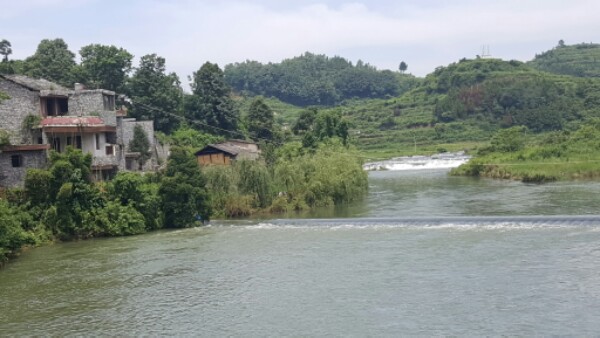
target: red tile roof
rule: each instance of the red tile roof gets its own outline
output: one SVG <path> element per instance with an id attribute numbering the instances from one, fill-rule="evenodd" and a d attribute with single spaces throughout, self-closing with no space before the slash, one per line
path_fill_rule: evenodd
<path id="1" fill-rule="evenodd" d="M 41 127 L 58 126 L 100 126 L 104 125 L 104 121 L 99 117 L 50 117 L 42 120 Z"/>

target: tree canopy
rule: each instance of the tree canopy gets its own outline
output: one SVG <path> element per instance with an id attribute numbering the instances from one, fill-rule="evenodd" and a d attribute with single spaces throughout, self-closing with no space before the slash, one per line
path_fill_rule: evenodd
<path id="1" fill-rule="evenodd" d="M 346 99 L 357 98 L 378 98 L 398 95 L 404 87 L 399 84 L 409 78 L 398 78 L 398 74 L 387 70 L 381 71 L 372 66 L 361 61 L 354 65 L 349 61 L 341 57 L 336 56 L 330 58 L 324 55 L 318 55 L 307 52 L 301 56 L 275 63 L 264 64 L 254 61 L 230 64 L 225 67 L 225 79 L 236 91 L 256 95 L 272 96 L 286 102 L 302 106 L 313 105 L 333 105 Z"/>
<path id="2" fill-rule="evenodd" d="M 2 55 L 2 62 L 8 62 L 8 55 L 12 54 L 12 48 L 11 44 L 8 40 L 4 39 L 0 41 L 0 55 Z"/>
<path id="3" fill-rule="evenodd" d="M 238 128 L 239 113 L 231 98 L 231 90 L 225 81 L 223 72 L 217 64 L 206 62 L 199 70 L 193 73 L 191 85 L 192 95 L 186 97 L 185 111 L 187 118 L 204 123 L 199 127 L 210 133 L 219 135 L 232 136 L 228 131 L 236 132 Z"/>
<path id="4" fill-rule="evenodd" d="M 72 86 L 76 79 L 75 75 L 77 66 L 75 60 L 75 54 L 68 49 L 68 46 L 63 39 L 58 38 L 53 40 L 45 39 L 40 42 L 35 53 L 26 59 L 24 65 L 24 73 L 29 76 L 36 78 L 43 78 L 47 80 L 55 82 L 69 88 Z"/>
<path id="5" fill-rule="evenodd" d="M 133 55 L 128 52 L 124 49 L 111 46 L 96 44 L 93 44 L 82 47 L 79 53 L 81 57 L 81 67 L 84 74 L 85 84 L 89 87 L 106 89 L 114 91 L 120 91 L 123 89 L 127 75 L 131 70 Z"/>
<path id="6" fill-rule="evenodd" d="M 247 126 L 250 137 L 259 140 L 261 139 L 266 140 L 270 140 L 273 138 L 274 120 L 274 115 L 272 109 L 265 103 L 263 99 L 259 97 L 254 100 L 250 106 L 247 118 Z"/>
<path id="7" fill-rule="evenodd" d="M 135 70 L 133 75 L 127 82 L 126 91 L 133 101 L 132 108 L 129 115 L 136 118 L 143 119 L 154 120 L 154 125 L 157 130 L 168 133 L 176 129 L 179 122 L 176 114 L 181 114 L 183 95 L 179 79 L 175 73 L 166 73 L 165 59 L 155 54 L 150 54 L 141 57 L 139 65 Z"/>
<path id="8" fill-rule="evenodd" d="M 165 227 L 172 228 L 177 228 L 188 227 L 194 224 L 198 216 L 205 220 L 209 220 L 212 213 L 210 206 L 209 197 L 205 180 L 199 168 L 195 157 L 188 151 L 180 147 L 172 147 L 165 175 L 160 184 L 159 193 L 162 199 Z"/>

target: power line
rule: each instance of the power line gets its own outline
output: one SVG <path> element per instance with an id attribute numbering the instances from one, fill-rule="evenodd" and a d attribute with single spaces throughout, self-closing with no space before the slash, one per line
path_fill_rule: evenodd
<path id="1" fill-rule="evenodd" d="M 133 105 L 137 105 L 142 106 L 150 110 L 151 110 L 174 117 L 180 120 L 183 120 L 215 130 L 228 133 L 234 135 L 241 136 L 246 139 L 246 135 L 238 131 L 229 130 L 211 125 L 201 121 L 187 117 L 168 112 L 156 107 L 130 99 Z M 255 137 L 255 139 L 263 140 L 263 141 L 280 145 L 284 144 L 265 138 L 259 137 Z M 240 122 L 239 118 L 233 117 L 239 122 Z"/>

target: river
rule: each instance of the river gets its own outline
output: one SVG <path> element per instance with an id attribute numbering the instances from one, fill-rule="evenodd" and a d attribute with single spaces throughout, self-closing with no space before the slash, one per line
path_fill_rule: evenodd
<path id="1" fill-rule="evenodd" d="M 0 336 L 79 336 L 83 335 L 132 336 L 380 336 L 417 335 L 559 335 L 592 336 L 600 333 L 600 222 L 599 211 L 600 183 L 584 181 L 529 185 L 518 182 L 448 176 L 446 170 L 370 171 L 370 193 L 364 201 L 335 210 L 319 211 L 297 218 L 269 220 L 215 221 L 208 227 L 151 233 L 133 237 L 93 240 L 52 245 L 30 250 L 0 270 Z"/>

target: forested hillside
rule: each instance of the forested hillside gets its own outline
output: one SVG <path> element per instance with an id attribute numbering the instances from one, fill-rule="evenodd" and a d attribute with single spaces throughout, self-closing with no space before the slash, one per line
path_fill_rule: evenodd
<path id="1" fill-rule="evenodd" d="M 504 127 L 515 125 L 523 125 L 534 131 L 560 130 L 571 122 L 576 123 L 584 118 L 600 116 L 598 91 L 600 90 L 600 81 L 593 79 L 583 79 L 575 77 L 551 74 L 531 69 L 526 65 L 517 61 L 505 61 L 490 59 L 480 59 L 478 60 L 464 60 L 437 70 L 426 78 L 424 86 L 429 93 L 441 95 L 435 107 L 436 120 L 446 122 L 474 118 L 500 124 Z"/>
<path id="2" fill-rule="evenodd" d="M 590 43 L 584 43 L 572 45 L 567 45 L 561 40 L 558 46 L 552 49 L 538 55 L 531 61 L 527 64 L 536 69 L 553 73 L 581 77 L 600 77 L 600 44 Z"/>
<path id="3" fill-rule="evenodd" d="M 600 117 L 600 80 L 553 74 L 536 70 L 519 61 L 505 61 L 497 59 L 464 59 L 444 67 L 439 67 L 425 78 L 418 87 L 396 98 L 384 100 L 365 100 L 349 102 L 337 108 L 350 120 L 359 145 L 362 149 L 375 150 L 380 148 L 425 149 L 438 148 L 442 149 L 452 144 L 487 140 L 498 129 L 513 126 L 524 126 L 535 132 L 567 129 L 574 130 L 587 121 L 595 117 Z"/>
<path id="4" fill-rule="evenodd" d="M 354 65 L 349 61 L 339 56 L 331 57 L 307 53 L 298 57 L 284 60 L 280 63 L 272 63 L 264 64 L 254 61 L 249 61 L 227 65 L 224 70 L 227 83 L 237 92 L 250 95 L 261 95 L 269 97 L 275 97 L 282 101 L 300 106 L 317 105 L 330 106 L 345 100 L 355 98 L 382 98 L 396 96 L 414 87 L 419 82 L 414 76 L 387 70 L 380 71 L 367 63 L 359 61 Z"/>

